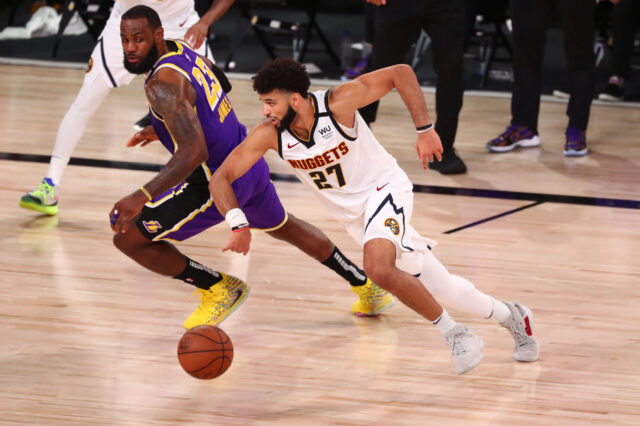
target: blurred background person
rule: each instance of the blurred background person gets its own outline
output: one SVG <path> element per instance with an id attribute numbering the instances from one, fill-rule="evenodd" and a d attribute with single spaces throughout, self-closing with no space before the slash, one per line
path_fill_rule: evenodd
<path id="1" fill-rule="evenodd" d="M 462 107 L 464 86 L 463 68 L 464 9 L 462 0 L 366 0 L 377 7 L 374 12 L 374 31 L 371 61 L 371 68 L 374 70 L 405 62 L 405 56 L 412 44 L 418 40 L 421 30 L 425 31 L 431 40 L 434 70 L 438 78 L 436 89 L 436 115 L 435 130 L 439 134 L 444 150 L 441 162 L 430 162 L 428 168 L 436 170 L 443 174 L 458 174 L 466 172 L 467 167 L 454 149 L 454 143 L 457 130 L 459 113 Z M 379 102 L 375 102 L 360 110 L 361 115 L 368 124 L 375 121 Z"/>
<path id="2" fill-rule="evenodd" d="M 543 55 L 546 31 L 551 23 L 551 18 L 554 13 L 559 15 L 564 35 L 564 49 L 567 56 L 570 87 L 570 97 L 567 109 L 569 120 L 565 133 L 564 156 L 583 156 L 588 154 L 586 132 L 594 88 L 595 61 L 593 49 L 594 41 L 594 0 L 512 0 L 511 13 L 513 29 L 513 66 L 514 80 L 511 107 L 512 119 L 505 132 L 486 144 L 488 151 L 498 153 L 509 152 L 517 147 L 526 148 L 539 146 L 538 118 L 542 85 Z"/>
<path id="3" fill-rule="evenodd" d="M 598 99 L 604 101 L 622 101 L 624 98 L 624 82 L 628 79 L 631 66 L 631 61 L 636 34 L 640 26 L 640 0 L 611 0 L 615 5 L 613 13 L 613 26 L 612 30 L 613 44 L 613 50 L 611 70 L 611 74 L 606 89 L 599 94 Z"/>
<path id="4" fill-rule="evenodd" d="M 20 207 L 46 214 L 53 215 L 58 214 L 59 188 L 61 179 L 72 153 L 83 134 L 89 119 L 102 103 L 112 89 L 122 85 L 128 85 L 136 76 L 126 70 L 123 63 L 124 59 L 120 39 L 120 22 L 122 14 L 132 7 L 138 5 L 146 5 L 154 9 L 159 14 L 164 25 L 166 37 L 186 40 L 199 53 L 206 56 L 207 50 L 205 41 L 210 25 L 221 17 L 235 0 L 214 0 L 207 12 L 200 18 L 194 8 L 194 0 L 116 0 L 108 20 L 91 55 L 82 86 L 76 98 L 64 117 L 59 127 L 47 174 L 37 188 L 21 197 L 19 203 Z"/>

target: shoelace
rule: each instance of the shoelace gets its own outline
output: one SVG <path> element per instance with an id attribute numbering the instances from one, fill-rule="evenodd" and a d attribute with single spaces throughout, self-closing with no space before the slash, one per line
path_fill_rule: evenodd
<path id="1" fill-rule="evenodd" d="M 507 127 L 506 131 L 501 134 L 500 137 L 501 138 L 505 139 L 517 130 L 517 126 L 513 125 L 511 125 Z"/>
<path id="2" fill-rule="evenodd" d="M 32 193 L 42 198 L 44 198 L 48 196 L 52 197 L 53 195 L 53 189 L 50 185 L 46 184 L 42 184 Z"/>
<path id="3" fill-rule="evenodd" d="M 466 329 L 462 328 L 455 333 L 450 339 L 447 339 L 447 342 L 451 348 L 453 354 L 456 356 L 462 355 L 468 352 L 468 350 L 463 342 L 463 338 L 466 333 Z"/>
<path id="4" fill-rule="evenodd" d="M 385 291 L 379 287 L 374 284 L 371 284 L 371 289 L 366 292 L 362 297 L 367 304 L 371 304 L 374 303 L 384 297 L 385 293 Z"/>

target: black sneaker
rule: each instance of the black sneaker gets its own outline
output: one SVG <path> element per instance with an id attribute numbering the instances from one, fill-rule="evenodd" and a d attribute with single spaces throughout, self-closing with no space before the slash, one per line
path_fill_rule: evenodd
<path id="1" fill-rule="evenodd" d="M 139 131 L 140 131 L 146 127 L 152 125 L 150 114 L 147 114 L 133 125 L 134 130 Z"/>
<path id="2" fill-rule="evenodd" d="M 619 102 L 623 100 L 623 89 L 621 85 L 613 83 L 609 83 L 606 89 L 598 95 L 598 99 L 602 101 Z"/>
<path id="3" fill-rule="evenodd" d="M 461 174 L 466 173 L 467 169 L 466 165 L 463 161 L 457 154 L 454 149 L 453 151 L 443 153 L 442 157 L 442 161 L 429 162 L 429 169 L 435 170 L 444 175 L 453 174 Z"/>

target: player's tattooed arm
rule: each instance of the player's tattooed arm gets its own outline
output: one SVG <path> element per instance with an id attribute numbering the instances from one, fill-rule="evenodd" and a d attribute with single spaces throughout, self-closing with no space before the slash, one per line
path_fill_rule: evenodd
<path id="1" fill-rule="evenodd" d="M 197 166 L 208 159 L 208 152 L 202 127 L 194 110 L 195 94 L 192 87 L 188 81 L 178 74 L 176 80 L 173 75 L 169 75 L 170 78 L 154 78 L 147 84 L 146 92 L 149 103 L 154 112 L 162 117 L 174 140 L 177 145 L 177 150 L 162 170 L 150 181 L 145 186 L 146 190 L 153 196 L 158 195 L 181 182 L 192 173 Z M 170 74 L 177 74 L 175 71 Z"/>
<path id="2" fill-rule="evenodd" d="M 115 203 L 109 215 L 114 233 L 126 232 L 146 203 L 156 196 L 177 185 L 190 175 L 197 166 L 208 159 L 208 154 L 203 131 L 193 108 L 195 101 L 195 93 L 189 81 L 176 72 L 168 69 L 166 73 L 159 71 L 153 79 L 148 82 L 146 89 L 146 94 L 152 109 L 161 116 L 170 131 L 177 146 L 175 153 L 162 170 L 150 181 L 137 190 Z"/>

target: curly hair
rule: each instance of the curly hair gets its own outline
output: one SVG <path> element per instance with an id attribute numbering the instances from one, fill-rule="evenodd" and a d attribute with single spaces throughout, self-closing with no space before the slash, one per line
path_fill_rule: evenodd
<path id="1" fill-rule="evenodd" d="M 269 93 L 275 89 L 302 94 L 303 98 L 307 98 L 307 94 L 310 84 L 309 76 L 304 65 L 297 62 L 290 58 L 276 58 L 263 66 L 253 78 L 253 88 L 259 94 Z"/>

